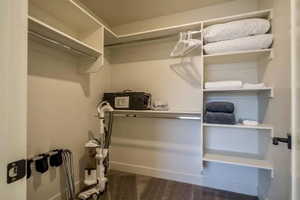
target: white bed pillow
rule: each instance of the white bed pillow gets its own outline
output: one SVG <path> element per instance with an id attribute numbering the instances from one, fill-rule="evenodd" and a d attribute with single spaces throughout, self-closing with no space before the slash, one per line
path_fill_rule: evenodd
<path id="1" fill-rule="evenodd" d="M 231 40 L 209 43 L 203 46 L 205 54 L 213 54 L 230 52 L 239 51 L 253 50 L 266 49 L 270 47 L 271 47 L 273 40 L 273 35 L 271 34 L 261 34 L 263 35 L 259 35 L 242 38 Z"/>
<path id="2" fill-rule="evenodd" d="M 271 26 L 269 21 L 265 19 L 257 18 L 251 18 L 253 19 L 248 19 L 230 22 L 222 24 L 220 24 L 212 25 L 204 29 L 204 39 L 205 43 L 215 42 L 220 41 L 230 40 L 249 36 L 254 35 L 264 34 L 268 32 Z"/>

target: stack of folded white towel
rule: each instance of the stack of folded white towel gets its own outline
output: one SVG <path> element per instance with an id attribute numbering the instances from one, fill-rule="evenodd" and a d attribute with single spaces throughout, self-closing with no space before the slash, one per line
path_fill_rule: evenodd
<path id="1" fill-rule="evenodd" d="M 205 84 L 205 89 L 243 89 L 261 89 L 266 87 L 264 83 L 256 83 L 258 84 L 247 83 L 243 84 L 242 81 L 234 80 L 230 80 L 232 81 L 225 81 L 207 82 Z"/>
<path id="2" fill-rule="evenodd" d="M 210 26 L 204 29 L 204 40 L 205 44 L 204 46 L 204 50 L 206 54 L 212 54 L 229 52 L 236 51 L 254 50 L 263 49 L 269 48 L 272 44 L 273 40 L 273 34 L 267 34 L 271 27 L 271 25 L 269 21 L 265 19 L 257 18 L 248 19 L 230 22 L 222 24 L 218 24 Z"/>

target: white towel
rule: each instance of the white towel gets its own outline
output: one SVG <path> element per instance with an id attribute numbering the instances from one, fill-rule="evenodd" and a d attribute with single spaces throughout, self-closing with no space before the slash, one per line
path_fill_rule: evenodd
<path id="1" fill-rule="evenodd" d="M 209 54 L 212 54 L 225 53 L 239 51 L 248 51 L 253 50 L 268 49 L 272 45 L 273 39 L 273 35 L 271 34 L 261 34 L 263 35 L 258 35 L 241 38 L 236 39 L 217 42 L 205 44 L 203 48 L 204 48 L 205 54 L 211 55 Z"/>
<path id="2" fill-rule="evenodd" d="M 243 120 L 243 125 L 252 126 L 257 126 L 258 124 L 258 122 L 253 120 Z"/>
<path id="3" fill-rule="evenodd" d="M 253 84 L 249 83 L 245 83 L 243 86 L 243 88 L 248 89 L 258 89 L 265 88 L 266 87 L 264 83 Z"/>
<path id="4" fill-rule="evenodd" d="M 271 26 L 270 22 L 268 20 L 264 19 L 256 18 L 252 18 L 254 19 L 248 19 L 230 22 L 222 24 L 218 24 L 210 26 L 204 29 L 204 39 L 206 43 L 222 41 L 235 39 L 249 36 L 254 35 L 264 34 L 267 33 Z"/>
<path id="5" fill-rule="evenodd" d="M 205 84 L 205 88 L 208 89 L 226 88 L 241 88 L 242 86 L 242 82 L 240 81 L 219 81 L 215 82 L 206 82 Z"/>

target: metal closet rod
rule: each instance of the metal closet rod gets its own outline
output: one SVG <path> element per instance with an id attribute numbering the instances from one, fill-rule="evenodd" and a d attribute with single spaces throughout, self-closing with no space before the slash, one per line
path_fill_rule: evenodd
<path id="1" fill-rule="evenodd" d="M 153 118 L 166 119 L 170 119 L 187 120 L 201 120 L 201 117 L 195 116 L 183 116 L 185 115 L 181 116 L 162 116 L 146 115 L 140 114 L 142 115 L 136 114 L 113 114 L 113 116 L 119 117 L 123 117 L 140 118 Z"/>
<path id="2" fill-rule="evenodd" d="M 89 57 L 90 58 L 97 60 L 97 57 L 95 56 L 90 55 L 84 52 L 71 47 L 62 43 L 52 39 L 48 37 L 33 31 L 28 30 L 30 31 L 27 32 L 33 36 L 46 41 L 50 43 L 54 44 L 63 48 L 69 51 L 71 51 L 77 54 L 78 54 Z"/>
<path id="3" fill-rule="evenodd" d="M 141 42 L 153 41 L 154 40 L 165 39 L 171 37 L 178 36 L 178 33 L 173 33 L 175 34 L 170 34 L 162 36 L 147 38 L 143 39 L 139 39 L 131 41 L 119 42 L 120 43 L 111 44 L 103 45 L 106 47 L 110 47 L 117 46 L 121 45 L 130 44 Z M 194 34 L 198 34 L 202 32 L 203 31 L 190 31 L 192 35 Z"/>

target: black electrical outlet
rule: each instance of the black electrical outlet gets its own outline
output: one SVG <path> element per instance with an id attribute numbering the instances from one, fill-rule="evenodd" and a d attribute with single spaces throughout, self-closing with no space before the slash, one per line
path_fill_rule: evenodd
<path id="1" fill-rule="evenodd" d="M 23 159 L 23 160 L 16 161 L 8 164 L 7 167 L 7 183 L 9 184 L 19 180 L 25 177 L 26 175 L 26 160 Z"/>

